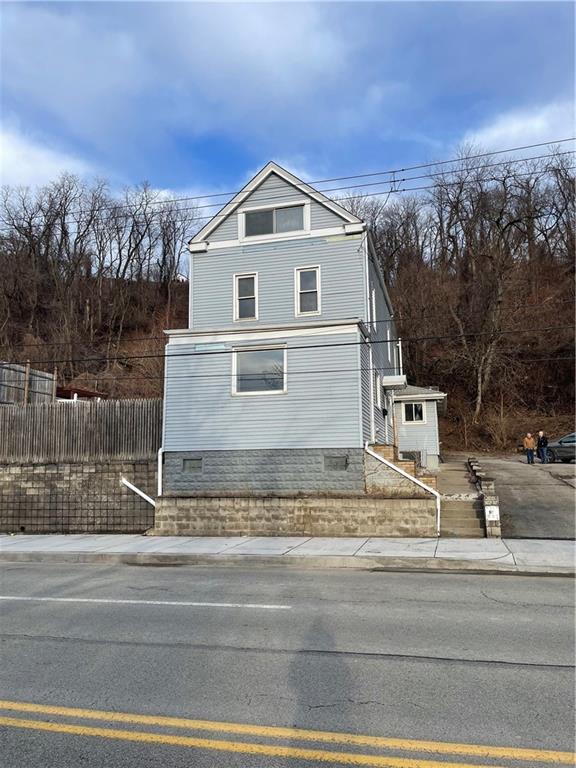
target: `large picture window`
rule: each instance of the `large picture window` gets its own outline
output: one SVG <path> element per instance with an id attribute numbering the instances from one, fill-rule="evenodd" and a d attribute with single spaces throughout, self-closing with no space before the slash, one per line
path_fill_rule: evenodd
<path id="1" fill-rule="evenodd" d="M 301 231 L 305 229 L 304 222 L 304 205 L 293 205 L 259 210 L 247 211 L 244 214 L 244 233 L 245 237 L 253 237 L 272 234 L 290 232 Z"/>
<path id="2" fill-rule="evenodd" d="M 286 347 L 276 348 L 234 350 L 233 359 L 233 371 L 232 392 L 236 395 L 284 393 L 287 389 L 286 370 Z"/>
<path id="3" fill-rule="evenodd" d="M 297 269 L 295 275 L 295 305 L 296 315 L 307 315 L 320 314 L 320 268 L 317 266 Z"/>
<path id="4" fill-rule="evenodd" d="M 420 402 L 420 403 L 415 402 L 413 403 L 404 403 L 404 423 L 411 423 L 424 422 L 424 404 Z"/>
<path id="5" fill-rule="evenodd" d="M 256 272 L 249 274 L 234 275 L 234 320 L 240 320 L 257 319 L 258 315 L 258 277 Z"/>

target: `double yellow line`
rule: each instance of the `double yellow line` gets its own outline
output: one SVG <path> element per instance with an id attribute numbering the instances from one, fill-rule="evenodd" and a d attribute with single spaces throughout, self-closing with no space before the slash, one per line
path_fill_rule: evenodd
<path id="1" fill-rule="evenodd" d="M 125 724 L 221 733 L 297 742 L 313 742 L 334 745 L 343 745 L 349 748 L 367 747 L 372 749 L 416 753 L 435 756 L 458 755 L 468 758 L 481 758 L 574 765 L 576 758 L 575 753 L 562 751 L 400 739 L 353 734 L 191 719 L 162 716 L 156 716 L 46 705 L 24 702 L 0 700 L 0 710 L 38 715 Z M 146 731 L 130 730 L 6 716 L 0 716 L 0 726 L 82 736 L 239 753 L 261 756 L 289 758 L 318 762 L 389 768 L 438 768 L 443 765 L 452 768 L 487 768 L 467 762 L 463 763 L 316 749 L 197 737 Z"/>

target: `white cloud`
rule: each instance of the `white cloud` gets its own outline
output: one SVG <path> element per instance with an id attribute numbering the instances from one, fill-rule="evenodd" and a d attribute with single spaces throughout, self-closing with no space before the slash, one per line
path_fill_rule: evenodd
<path id="1" fill-rule="evenodd" d="M 93 175 L 96 171 L 89 163 L 73 155 L 48 146 L 35 139 L 25 135 L 12 128 L 0 128 L 0 183 L 15 186 L 39 186 L 53 181 L 59 177 L 62 173 L 67 172 L 81 176 Z"/>
<path id="2" fill-rule="evenodd" d="M 464 137 L 463 142 L 488 150 L 499 149 L 556 140 L 570 137 L 574 135 L 574 103 L 569 101 L 556 101 L 550 103 L 530 108 L 505 112 L 499 115 L 478 129 L 467 132 Z"/>

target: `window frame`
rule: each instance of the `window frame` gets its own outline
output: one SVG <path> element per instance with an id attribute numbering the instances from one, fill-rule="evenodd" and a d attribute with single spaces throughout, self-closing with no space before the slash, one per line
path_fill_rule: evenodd
<path id="1" fill-rule="evenodd" d="M 233 274 L 233 318 L 234 322 L 252 322 L 259 319 L 259 289 L 258 272 L 243 272 Z M 255 317 L 245 318 L 239 317 L 239 299 L 238 282 L 240 278 L 246 278 L 249 277 L 253 277 L 254 281 Z M 247 299 L 251 297 L 243 297 Z"/>
<path id="2" fill-rule="evenodd" d="M 321 315 L 321 265 L 309 265 L 311 266 L 297 267 L 294 270 L 294 309 L 295 317 L 302 317 L 317 316 Z M 316 281 L 317 305 L 317 309 L 313 311 L 300 312 L 300 303 L 299 299 L 301 293 L 309 293 L 312 291 L 300 291 L 300 272 L 316 271 Z"/>
<path id="3" fill-rule="evenodd" d="M 287 346 L 283 344 L 276 345 L 232 347 L 232 362 L 231 393 L 233 397 L 246 397 L 278 395 L 286 394 L 288 390 L 287 385 Z M 237 357 L 239 352 L 250 352 L 276 350 L 275 349 L 283 350 L 283 389 L 265 391 L 237 392 Z"/>
<path id="4" fill-rule="evenodd" d="M 408 425 L 419 425 L 427 423 L 426 412 L 426 401 L 416 400 L 411 401 L 406 401 L 402 402 L 402 423 Z M 413 406 L 416 405 L 420 405 L 422 409 L 422 420 L 406 420 L 406 406 L 409 405 Z"/>
<path id="5" fill-rule="evenodd" d="M 240 242 L 265 242 L 270 240 L 292 238 L 300 238 L 309 235 L 311 231 L 311 202 L 309 199 L 301 198 L 292 201 L 242 207 L 238 212 L 238 238 Z M 249 212 L 273 210 L 288 207 L 303 207 L 303 229 L 285 232 L 256 235 L 246 235 L 245 218 L 245 214 Z"/>

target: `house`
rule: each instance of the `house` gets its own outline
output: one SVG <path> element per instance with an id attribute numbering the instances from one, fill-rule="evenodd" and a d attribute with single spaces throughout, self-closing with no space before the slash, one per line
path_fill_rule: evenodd
<path id="1" fill-rule="evenodd" d="M 426 388 L 409 385 L 404 389 L 394 394 L 394 404 L 396 431 L 396 441 L 399 453 L 403 459 L 408 458 L 416 459 L 417 463 L 430 470 L 437 470 L 439 466 L 440 447 L 438 425 L 438 413 L 444 413 L 447 395 L 434 388 Z"/>
<path id="2" fill-rule="evenodd" d="M 189 328 L 167 331 L 163 441 L 159 470 L 159 496 L 156 513 L 158 533 L 366 533 L 428 535 L 436 525 L 437 505 L 433 490 L 407 466 L 395 466 L 393 392 L 406 384 L 391 303 L 365 222 L 277 164 L 270 162 L 189 242 Z"/>

